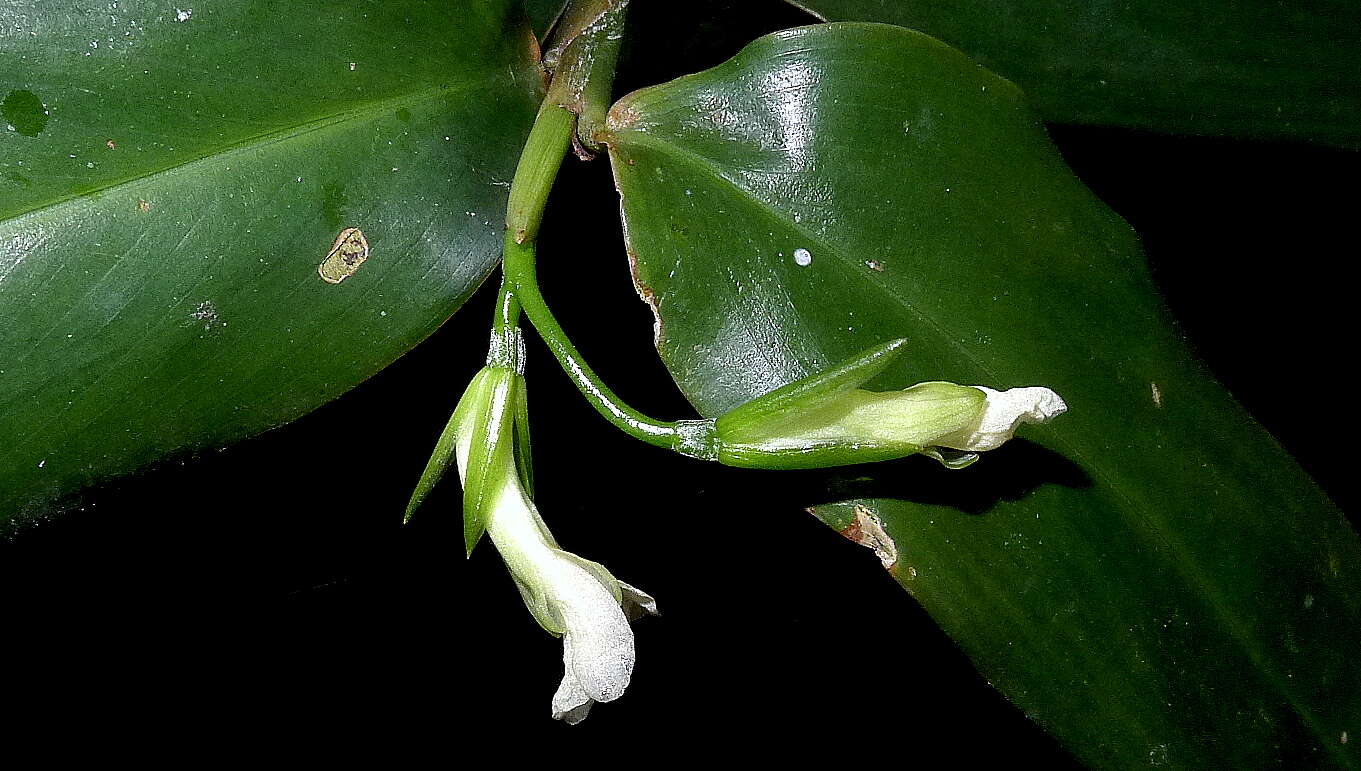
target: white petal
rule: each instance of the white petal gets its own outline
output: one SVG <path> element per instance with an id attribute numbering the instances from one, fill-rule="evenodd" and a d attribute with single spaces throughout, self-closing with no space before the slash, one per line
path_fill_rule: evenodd
<path id="1" fill-rule="evenodd" d="M 983 451 L 995 449 L 1011 438 L 1018 426 L 1024 423 L 1043 423 L 1066 412 L 1068 406 L 1057 393 L 1046 387 L 1025 387 L 999 391 L 981 386 L 973 386 L 983 392 L 987 398 L 985 410 L 976 425 L 941 438 L 934 443 L 938 446 L 968 451 Z"/>
<path id="2" fill-rule="evenodd" d="M 559 556 L 556 564 L 543 571 L 549 601 L 568 628 L 564 639 L 571 638 L 571 647 L 565 646 L 566 663 L 575 675 L 585 693 L 596 701 L 608 702 L 622 695 L 630 680 L 634 664 L 634 638 L 627 617 L 612 593 L 592 574 L 574 562 Z"/>
<path id="3" fill-rule="evenodd" d="M 625 582 L 617 580 L 622 596 L 625 614 L 630 621 L 634 621 L 646 615 L 659 615 L 656 600 L 650 595 Z"/>
<path id="4" fill-rule="evenodd" d="M 564 675 L 561 683 L 552 700 L 552 715 L 554 719 L 563 720 L 570 725 L 574 725 L 584 720 L 594 702 L 584 691 L 574 673 L 571 662 L 573 657 L 572 653 L 571 634 L 563 636 L 564 652 Z"/>

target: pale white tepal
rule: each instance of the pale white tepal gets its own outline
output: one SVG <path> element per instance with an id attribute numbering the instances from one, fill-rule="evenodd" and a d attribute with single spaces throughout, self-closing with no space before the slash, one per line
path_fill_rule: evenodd
<path id="1" fill-rule="evenodd" d="M 933 443 L 938 446 L 973 452 L 994 450 L 1011 438 L 1018 427 L 1026 423 L 1044 423 L 1066 412 L 1068 406 L 1057 393 L 1046 387 L 1021 387 L 1000 391 L 982 386 L 970 386 L 986 394 L 985 409 L 975 423 L 963 429 L 938 438 Z"/>
<path id="2" fill-rule="evenodd" d="M 486 530 L 508 567 L 529 610 L 546 630 L 563 638 L 564 677 L 552 700 L 552 716 L 573 725 L 583 720 L 594 703 L 611 701 L 621 696 L 630 682 L 635 660 L 635 645 L 630 620 L 646 613 L 657 614 L 655 599 L 612 576 L 605 568 L 561 549 L 541 518 L 514 468 L 501 476 L 506 481 L 493 493 L 495 502 L 486 522 Z M 460 477 L 466 480 L 466 463 L 474 431 L 465 426 L 458 432 L 457 455 Z M 507 452 L 505 460 L 513 466 L 514 460 Z"/>

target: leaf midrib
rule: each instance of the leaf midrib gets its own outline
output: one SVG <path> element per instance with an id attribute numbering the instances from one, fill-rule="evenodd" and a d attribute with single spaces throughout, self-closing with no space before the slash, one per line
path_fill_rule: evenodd
<path id="1" fill-rule="evenodd" d="M 1223 623 L 1230 639 L 1235 640 L 1266 682 L 1273 685 L 1331 755 L 1346 766 L 1346 759 L 1333 744 L 1311 710 L 1305 709 L 1287 681 L 1265 666 L 1256 646 L 1250 644 L 1249 626 L 1227 607 L 1222 589 L 1208 578 L 1199 559 L 1188 559 L 1192 553 L 1182 540 L 1171 538 L 1169 528 L 1152 526 L 1157 521 L 1099 465 L 1090 462 L 1088 455 L 1070 441 L 1065 441 L 1059 432 L 1046 431 L 1051 442 L 1076 459 L 1109 488 L 1124 505 L 1119 508 L 1133 515 L 1143 526 L 1131 529 L 1175 556 L 1174 567 L 1187 583 L 1202 590 L 1206 603 Z M 687 161 L 693 166 L 734 191 L 772 219 L 834 255 L 843 268 L 851 268 L 854 262 L 838 248 L 790 219 L 779 217 L 768 204 L 742 185 L 725 175 L 723 170 L 706 157 L 681 146 L 657 139 L 642 130 L 610 133 L 611 146 L 621 147 L 631 142 L 651 149 L 664 155 L 672 155 Z M 849 269 L 849 273 L 862 283 L 876 288 L 925 324 L 966 360 L 995 382 L 996 375 L 937 322 L 886 286 L 857 270 Z"/>
<path id="2" fill-rule="evenodd" d="M 453 95 L 483 85 L 486 81 L 473 79 L 452 85 L 431 86 L 397 95 L 364 102 L 350 108 L 299 123 L 295 125 L 249 136 L 217 147 L 181 161 L 142 173 L 113 180 L 94 188 L 61 196 L 46 202 L 0 215 L 0 223 L 10 223 L 60 207 L 73 201 L 82 200 L 197 164 L 226 159 L 276 144 L 290 141 L 332 126 L 371 119 L 395 108 L 429 102 L 441 96 Z"/>

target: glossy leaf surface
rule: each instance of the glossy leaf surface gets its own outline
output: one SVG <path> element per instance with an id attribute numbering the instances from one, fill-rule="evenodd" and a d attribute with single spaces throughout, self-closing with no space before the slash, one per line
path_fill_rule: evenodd
<path id="1" fill-rule="evenodd" d="M 507 184 L 533 113 L 538 84 L 530 35 L 515 2 L 217 2 L 183 10 L 168 2 L 91 3 L 8 0 L 0 33 L 0 86 L 10 130 L 0 132 L 0 446 L 0 522 L 41 509 L 56 496 L 179 450 L 217 445 L 280 424 L 330 400 L 396 358 L 447 318 L 491 270 L 498 255 Z M 299 480 L 299 484 L 350 484 L 362 477 L 364 458 L 335 458 L 335 479 Z"/>
<path id="2" fill-rule="evenodd" d="M 1172 2 L 1098 3 L 1069 0 L 984 0 L 964 3 L 935 0 L 793 0 L 829 21 L 868 21 L 892 23 L 923 31 L 963 50 L 981 64 L 1021 85 L 1045 120 L 1122 126 L 1200 134 L 1300 138 L 1350 147 L 1361 146 L 1361 68 L 1356 67 L 1356 51 L 1361 49 L 1361 6 L 1344 0 L 1288 4 L 1207 0 Z"/>
<path id="3" fill-rule="evenodd" d="M 1254 767 L 1358 765 L 1354 718 L 1361 713 L 1361 682 L 1352 658 L 1361 643 L 1361 545 L 1335 507 L 1190 355 L 1156 296 L 1135 234 L 1070 174 L 1016 88 L 931 38 L 898 27 L 836 23 L 763 37 L 714 70 L 634 93 L 612 108 L 609 141 L 637 284 L 658 315 L 657 348 L 688 399 L 712 417 L 878 343 L 907 337 L 897 362 L 867 387 L 889 389 L 933 378 L 1000 388 L 1044 384 L 1063 394 L 1071 411 L 1050 426 L 1036 427 L 962 471 L 950 471 L 925 458 L 855 468 L 814 513 L 847 536 L 867 546 L 972 657 L 984 676 L 1083 759 L 1098 766 Z M 882 661 L 896 667 L 931 667 L 883 652 Z"/>

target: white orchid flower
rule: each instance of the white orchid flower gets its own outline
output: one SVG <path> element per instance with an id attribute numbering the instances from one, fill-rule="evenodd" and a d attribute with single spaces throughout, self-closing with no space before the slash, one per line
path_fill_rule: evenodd
<path id="1" fill-rule="evenodd" d="M 636 651 L 629 616 L 657 612 L 654 598 L 614 578 L 604 567 L 561 549 L 545 525 L 523 484 L 513 453 L 497 454 L 504 467 L 490 470 L 489 478 L 499 480 L 487 491 L 486 530 L 507 565 L 529 610 L 544 628 L 563 639 L 564 677 L 552 700 L 552 716 L 573 725 L 584 719 L 595 702 L 609 702 L 621 696 L 631 680 Z M 455 452 L 461 480 L 466 482 L 479 409 L 456 410 Z M 494 389 L 482 387 L 478 379 L 468 391 L 472 399 L 493 397 Z M 493 404 L 492 412 L 500 410 L 500 419 L 508 419 L 513 410 Z"/>

